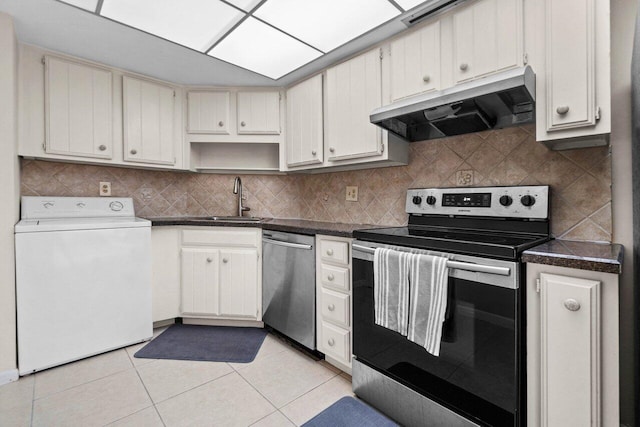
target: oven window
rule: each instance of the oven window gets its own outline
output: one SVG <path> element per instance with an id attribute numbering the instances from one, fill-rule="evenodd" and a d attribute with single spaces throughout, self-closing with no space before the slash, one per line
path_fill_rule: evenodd
<path id="1" fill-rule="evenodd" d="M 429 354 L 423 347 L 409 341 L 403 335 L 374 324 L 373 281 L 373 262 L 353 258 L 354 353 L 360 362 L 365 363 L 422 394 L 444 405 L 477 421 L 491 425 L 515 425 L 519 400 L 518 378 L 518 291 L 454 278 L 449 279 L 448 313 L 443 329 L 440 357 Z"/>

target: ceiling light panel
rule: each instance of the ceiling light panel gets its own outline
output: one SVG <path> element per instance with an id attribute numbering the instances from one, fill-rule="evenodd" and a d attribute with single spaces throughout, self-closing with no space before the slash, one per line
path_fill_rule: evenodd
<path id="1" fill-rule="evenodd" d="M 98 0 L 61 0 L 65 3 L 76 6 L 83 9 L 93 12 L 95 13 L 98 2 Z"/>
<path id="2" fill-rule="evenodd" d="M 232 4 L 237 7 L 247 12 L 251 11 L 256 5 L 260 3 L 261 0 L 226 0 L 226 2 Z"/>
<path id="3" fill-rule="evenodd" d="M 424 3 L 434 2 L 430 0 L 426 2 L 423 0 L 394 0 L 406 11 L 415 7 L 423 3 Z"/>
<path id="4" fill-rule="evenodd" d="M 330 51 L 361 35 L 399 15 L 400 11 L 387 0 L 309 0 L 305 1 L 295 0 L 268 0 L 253 15 L 279 28 L 297 38 L 325 52 Z"/>
<path id="5" fill-rule="evenodd" d="M 277 79 L 320 56 L 320 52 L 269 26 L 251 17 L 244 21 L 226 37 L 211 51 L 209 55 L 272 78 Z"/>
<path id="6" fill-rule="evenodd" d="M 208 49 L 223 35 L 245 15 L 236 9 L 218 0 L 183 0 L 179 1 L 167 0 L 104 0 L 101 11 L 101 15 L 199 51 L 204 52 Z"/>

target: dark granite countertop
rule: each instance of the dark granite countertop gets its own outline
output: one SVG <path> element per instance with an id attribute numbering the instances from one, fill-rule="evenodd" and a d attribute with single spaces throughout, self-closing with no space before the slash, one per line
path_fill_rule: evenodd
<path id="1" fill-rule="evenodd" d="M 242 222 L 218 220 L 211 220 L 206 217 L 148 217 L 153 226 L 177 226 L 175 225 L 188 226 L 256 227 L 268 230 L 288 232 L 313 235 L 318 234 L 329 235 L 343 237 L 353 237 L 353 231 L 358 229 L 375 228 L 378 226 L 365 224 L 350 224 L 292 219 L 264 218 L 259 221 L 249 222 Z"/>
<path id="2" fill-rule="evenodd" d="M 621 274 L 623 261 L 623 246 L 619 244 L 614 244 L 590 242 L 561 240 L 551 240 L 551 241 L 524 251 L 522 257 L 523 262 L 552 265 L 556 266 L 609 273 Z"/>

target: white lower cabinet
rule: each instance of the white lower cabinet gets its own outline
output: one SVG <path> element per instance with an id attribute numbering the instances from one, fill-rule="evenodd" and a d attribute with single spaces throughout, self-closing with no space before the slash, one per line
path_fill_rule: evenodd
<path id="1" fill-rule="evenodd" d="M 331 236 L 316 235 L 316 280 L 317 350 L 324 353 L 327 361 L 333 365 L 347 372 L 351 373 L 352 337 L 351 264 L 350 249 L 351 239 Z"/>
<path id="2" fill-rule="evenodd" d="M 546 265 L 527 264 L 527 402 L 528 425 L 553 426 L 612 426 L 619 424 L 618 359 L 618 276 L 613 274 L 571 269 Z"/>
<path id="3" fill-rule="evenodd" d="M 201 227 L 196 229 L 183 229 L 181 235 L 181 295 L 180 312 L 183 317 L 194 317 L 228 319 L 261 320 L 261 236 L 260 229 L 221 227 L 217 229 L 205 229 Z"/>
<path id="4" fill-rule="evenodd" d="M 180 316 L 180 308 L 181 292 L 180 283 L 181 279 L 180 258 L 180 229 L 176 227 L 164 226 L 160 227 L 154 226 L 151 230 L 152 266 L 152 322 L 159 322 L 167 320 L 172 320 Z"/>

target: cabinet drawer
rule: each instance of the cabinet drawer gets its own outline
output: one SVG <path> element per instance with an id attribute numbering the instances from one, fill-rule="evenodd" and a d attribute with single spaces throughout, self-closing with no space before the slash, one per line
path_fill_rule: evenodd
<path id="1" fill-rule="evenodd" d="M 340 241 L 321 240 L 320 247 L 322 260 L 331 261 L 348 265 L 349 261 L 349 247 L 348 243 Z"/>
<path id="2" fill-rule="evenodd" d="M 213 230 L 208 230 L 203 228 L 191 230 L 183 230 L 182 235 L 182 243 L 196 245 L 223 245 L 226 247 L 234 246 L 245 247 L 257 247 L 259 242 L 259 234 L 254 230 L 244 230 L 236 228 L 227 228 L 219 227 L 219 229 Z"/>
<path id="3" fill-rule="evenodd" d="M 328 287 L 335 288 L 340 291 L 349 292 L 350 288 L 350 271 L 348 268 L 332 266 L 324 264 L 321 264 L 320 268 L 321 280 L 322 285 Z"/>
<path id="4" fill-rule="evenodd" d="M 332 325 L 323 321 L 321 328 L 321 337 L 322 341 L 319 344 L 319 349 L 327 355 L 350 364 L 351 357 L 350 340 L 350 331 Z"/>
<path id="5" fill-rule="evenodd" d="M 350 297 L 347 295 L 332 291 L 323 289 L 321 293 L 321 312 L 323 320 L 327 320 L 347 328 L 350 326 Z"/>

